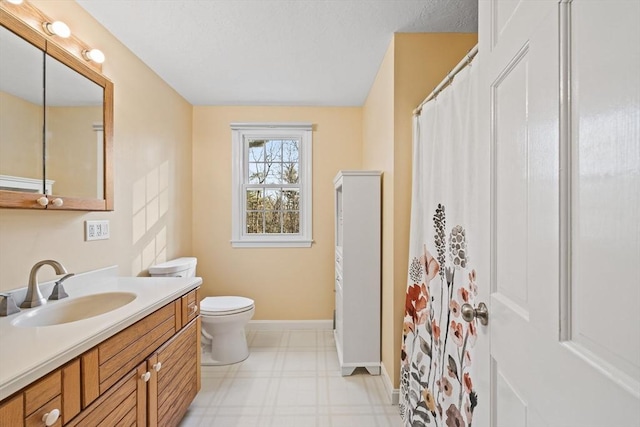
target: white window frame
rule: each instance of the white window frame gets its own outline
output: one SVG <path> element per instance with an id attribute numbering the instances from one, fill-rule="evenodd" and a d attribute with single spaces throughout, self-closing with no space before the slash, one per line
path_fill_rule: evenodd
<path id="1" fill-rule="evenodd" d="M 312 232 L 312 123 L 231 123 L 232 137 L 232 236 L 231 241 L 232 247 L 310 247 L 313 243 Z M 245 192 L 248 162 L 247 138 L 253 139 L 260 138 L 270 139 L 279 138 L 287 139 L 294 138 L 300 141 L 299 161 L 300 205 L 300 234 L 250 234 L 246 232 L 246 201 Z"/>

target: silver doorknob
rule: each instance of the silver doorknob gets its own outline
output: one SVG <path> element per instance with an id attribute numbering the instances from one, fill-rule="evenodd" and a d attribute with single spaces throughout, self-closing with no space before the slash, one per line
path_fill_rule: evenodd
<path id="1" fill-rule="evenodd" d="M 462 316 L 465 321 L 470 322 L 477 317 L 482 325 L 487 325 L 489 316 L 488 309 L 485 303 L 482 302 L 478 304 L 477 308 L 473 308 L 473 306 L 467 303 L 466 303 L 461 306 L 461 310 Z"/>

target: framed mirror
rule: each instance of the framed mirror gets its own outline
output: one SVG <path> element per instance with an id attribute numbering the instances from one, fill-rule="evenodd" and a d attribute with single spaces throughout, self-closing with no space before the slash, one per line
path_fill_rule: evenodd
<path id="1" fill-rule="evenodd" d="M 66 210 L 113 210 L 113 182 L 111 161 L 113 122 L 113 84 L 102 74 L 100 65 L 87 62 L 82 55 L 83 50 L 89 49 L 73 36 L 58 44 L 58 38 L 44 34 L 41 23 L 51 21 L 27 2 L 17 6 L 2 1 L 0 10 L 0 207 Z"/>

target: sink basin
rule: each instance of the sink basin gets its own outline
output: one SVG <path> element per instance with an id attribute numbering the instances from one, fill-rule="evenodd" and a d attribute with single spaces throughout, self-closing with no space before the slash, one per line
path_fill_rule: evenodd
<path id="1" fill-rule="evenodd" d="M 137 295 L 131 292 L 107 292 L 78 297 L 47 304 L 41 307 L 32 310 L 18 316 L 11 322 L 13 326 L 24 327 L 39 327 L 50 326 L 68 323 L 86 319 L 100 315 L 114 310 L 124 306 L 136 299 Z"/>

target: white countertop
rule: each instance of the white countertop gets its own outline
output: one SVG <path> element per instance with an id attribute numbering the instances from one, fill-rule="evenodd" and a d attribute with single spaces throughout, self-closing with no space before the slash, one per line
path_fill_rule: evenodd
<path id="1" fill-rule="evenodd" d="M 22 314 L 36 309 L 24 309 L 19 313 L 0 318 L 0 401 L 113 335 L 201 284 L 203 280 L 199 277 L 185 278 L 161 277 L 123 277 L 113 276 L 115 268 L 110 269 L 99 270 L 72 277 L 64 282 L 64 288 L 70 297 L 59 301 L 67 301 L 72 298 L 98 293 L 118 291 L 134 292 L 137 296 L 133 301 L 117 309 L 101 315 L 78 321 L 45 327 L 20 327 L 12 325 L 12 321 Z M 47 298 L 51 291 L 42 291 L 43 296 Z M 60 303 L 58 301 L 48 301 L 47 305 Z M 17 300 L 18 305 L 23 301 Z"/>

